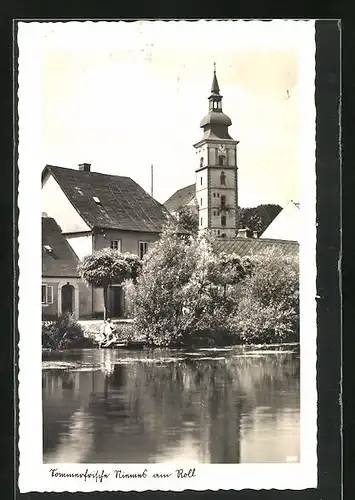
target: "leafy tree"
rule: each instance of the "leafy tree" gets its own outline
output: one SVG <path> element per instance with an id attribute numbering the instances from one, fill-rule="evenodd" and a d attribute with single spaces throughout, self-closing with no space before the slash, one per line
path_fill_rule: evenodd
<path id="1" fill-rule="evenodd" d="M 218 330 L 223 325 L 225 316 L 235 308 L 236 302 L 232 296 L 227 297 L 226 290 L 229 284 L 234 285 L 246 276 L 247 272 L 242 260 L 237 256 L 217 255 L 210 244 L 211 236 L 202 235 L 187 242 L 177 234 L 171 226 L 164 231 L 160 240 L 151 251 L 145 260 L 132 297 L 135 309 L 134 314 L 138 331 L 146 334 L 149 342 L 158 345 L 180 344 L 188 342 L 195 333 L 213 329 Z"/>
<path id="2" fill-rule="evenodd" d="M 180 228 L 184 230 L 188 233 L 193 235 L 197 235 L 199 227 L 198 217 L 198 213 L 189 207 L 188 206 L 184 206 L 179 208 L 176 214 L 176 217 L 178 221 Z"/>
<path id="3" fill-rule="evenodd" d="M 263 204 L 256 207 L 250 208 L 240 208 L 240 227 L 248 228 L 252 231 L 257 231 L 259 235 L 263 233 L 268 226 L 274 219 L 282 209 L 280 205 L 270 204 Z"/>
<path id="4" fill-rule="evenodd" d="M 297 256 L 289 255 L 283 255 L 278 249 L 270 249 L 253 258 L 254 269 L 250 276 L 246 278 L 241 287 L 240 299 L 236 316 L 231 321 L 243 342 L 252 343 L 256 341 L 265 343 L 292 340 L 298 340 L 299 322 L 299 264 Z"/>
<path id="5" fill-rule="evenodd" d="M 124 254 L 113 249 L 105 248 L 104 249 L 96 251 L 83 259 L 78 268 L 81 278 L 89 285 L 94 287 L 103 289 L 104 307 L 104 319 L 108 318 L 108 289 L 110 285 L 117 284 L 123 284 L 126 280 L 131 279 L 135 280 L 139 273 L 140 265 L 140 261 L 138 257 L 132 254 L 126 253 Z"/>

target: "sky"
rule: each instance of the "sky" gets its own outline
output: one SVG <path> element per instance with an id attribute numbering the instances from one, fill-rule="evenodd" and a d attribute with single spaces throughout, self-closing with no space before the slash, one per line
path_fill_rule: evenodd
<path id="1" fill-rule="evenodd" d="M 198 123 L 208 111 L 208 102 L 215 61 L 223 102 L 223 110 L 231 119 L 230 136 L 239 141 L 238 154 L 239 205 L 244 207 L 267 203 L 277 203 L 283 206 L 290 200 L 299 201 L 300 190 L 299 173 L 300 143 L 299 54 L 306 22 L 282 21 L 267 22 L 256 21 L 140 22 L 104 22 L 32 23 L 19 25 L 19 80 L 32 81 L 33 92 L 22 93 L 32 100 L 37 96 L 37 111 L 33 117 L 33 126 L 38 132 L 32 147 L 39 175 L 46 163 L 75 169 L 79 163 L 90 162 L 92 171 L 130 176 L 150 193 L 151 164 L 154 164 L 154 198 L 163 203 L 178 189 L 195 181 L 196 156 L 193 146 L 203 135 Z"/>

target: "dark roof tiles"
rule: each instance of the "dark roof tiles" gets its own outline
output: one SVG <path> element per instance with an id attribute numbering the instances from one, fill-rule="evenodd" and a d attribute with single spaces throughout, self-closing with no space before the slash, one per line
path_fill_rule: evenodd
<path id="1" fill-rule="evenodd" d="M 119 176 L 86 171 L 82 171 L 47 165 L 43 173 L 50 172 L 54 177 L 71 203 L 84 220 L 91 228 L 95 227 L 126 230 L 148 232 L 160 232 L 170 216 L 165 207 L 155 200 L 140 186 L 129 177 Z M 99 202 L 95 201 L 94 197 L 98 198 Z"/>
<path id="2" fill-rule="evenodd" d="M 42 217 L 42 276 L 64 277 L 75 277 L 79 276 L 77 269 L 79 260 L 64 236 L 61 231 L 61 229 L 53 218 Z"/>
<path id="3" fill-rule="evenodd" d="M 180 208 L 186 205 L 192 201 L 196 194 L 196 187 L 195 183 L 178 190 L 163 204 L 171 212 L 175 212 Z"/>
<path id="4" fill-rule="evenodd" d="M 297 255 L 299 251 L 299 244 L 295 241 L 277 240 L 253 238 L 237 238 L 233 239 L 221 238 L 216 241 L 214 248 L 216 252 L 235 253 L 241 257 L 254 255 L 259 253 L 268 249 L 276 249 L 284 255 Z"/>

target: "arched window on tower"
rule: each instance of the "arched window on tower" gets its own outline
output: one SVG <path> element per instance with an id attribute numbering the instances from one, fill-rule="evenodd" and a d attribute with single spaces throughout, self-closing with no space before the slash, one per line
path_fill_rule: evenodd
<path id="1" fill-rule="evenodd" d="M 221 224 L 222 226 L 226 226 L 226 217 L 227 216 L 223 215 L 221 217 Z"/>
<path id="2" fill-rule="evenodd" d="M 222 171 L 220 175 L 220 184 L 225 186 L 226 184 L 226 176 L 224 171 Z"/>
<path id="3" fill-rule="evenodd" d="M 221 198 L 221 208 L 222 210 L 225 209 L 226 200 L 225 195 L 222 195 Z"/>
<path id="4" fill-rule="evenodd" d="M 204 159 L 202 156 L 200 159 L 200 167 L 201 169 L 204 165 Z"/>
<path id="5" fill-rule="evenodd" d="M 224 156 L 221 155 L 217 158 L 219 158 L 219 165 L 222 166 L 224 165 Z"/>

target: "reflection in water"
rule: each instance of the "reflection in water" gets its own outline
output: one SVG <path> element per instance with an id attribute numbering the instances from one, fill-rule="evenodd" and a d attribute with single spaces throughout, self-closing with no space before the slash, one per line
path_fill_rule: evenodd
<path id="1" fill-rule="evenodd" d="M 219 351 L 187 353 L 180 350 L 146 350 L 137 352 L 108 350 L 87 350 L 48 354 L 43 365 L 44 463 L 170 463 L 174 462 L 207 463 L 286 462 L 288 456 L 299 457 L 299 358 L 293 353 L 269 353 L 261 355 L 244 355 L 237 348 Z"/>

